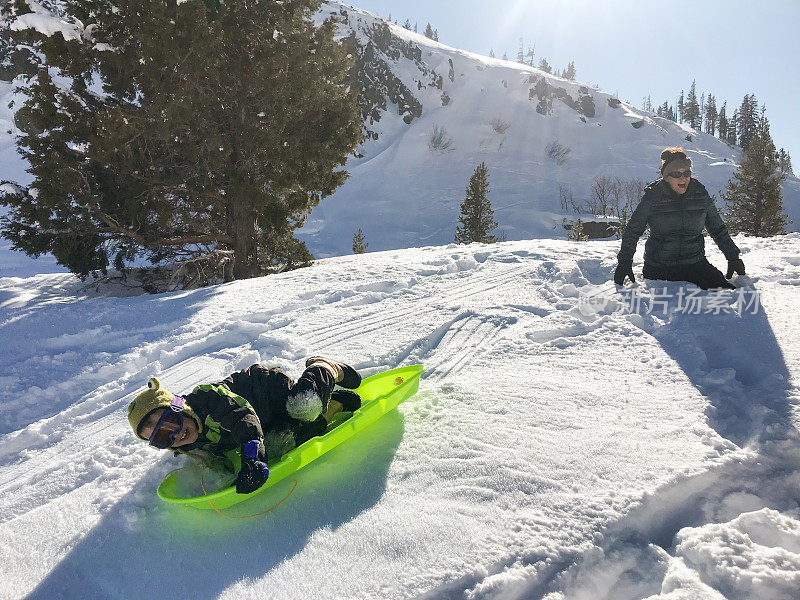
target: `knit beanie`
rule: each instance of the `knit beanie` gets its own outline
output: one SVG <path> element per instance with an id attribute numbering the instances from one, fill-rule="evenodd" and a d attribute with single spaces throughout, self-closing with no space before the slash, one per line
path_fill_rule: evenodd
<path id="1" fill-rule="evenodd" d="M 151 412 L 160 408 L 165 408 L 169 407 L 173 399 L 174 395 L 166 389 L 161 387 L 159 380 L 155 377 L 151 377 L 148 382 L 148 389 L 137 395 L 128 407 L 128 416 L 129 422 L 136 435 L 141 439 L 147 440 L 139 434 L 139 430 L 142 423 Z M 183 407 L 183 413 L 193 418 L 197 423 L 198 427 L 198 431 L 202 431 L 202 425 L 198 416 L 185 401 Z"/>
<path id="2" fill-rule="evenodd" d="M 661 154 L 661 158 L 662 162 L 660 171 L 663 176 L 674 171 L 691 170 L 692 164 L 691 159 L 687 156 L 682 148 L 676 147 L 665 149 Z"/>

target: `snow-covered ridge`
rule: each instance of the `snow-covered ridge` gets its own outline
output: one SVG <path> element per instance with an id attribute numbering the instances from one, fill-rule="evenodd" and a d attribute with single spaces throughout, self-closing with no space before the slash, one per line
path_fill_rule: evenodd
<path id="1" fill-rule="evenodd" d="M 387 107 L 365 123 L 369 136 L 347 167 L 352 175 L 346 184 L 314 210 L 301 235 L 319 257 L 348 253 L 354 231 L 363 229 L 370 251 L 452 241 L 468 178 L 481 161 L 489 166 L 492 203 L 501 232 L 507 239 L 564 238 L 563 218 L 574 216 L 562 208 L 558 190 L 569 190 L 579 205 L 587 198 L 594 178 L 603 175 L 650 182 L 658 177 L 659 155 L 664 146 L 683 146 L 693 160 L 696 175 L 718 199 L 740 160 L 740 151 L 710 136 L 632 106 L 603 91 L 523 65 L 452 48 L 405 29 L 369 13 L 331 0 L 323 4 L 318 19 L 336 15 L 340 20 L 339 37 L 355 39 L 362 50 L 369 46 L 373 64 L 379 62 L 389 70 L 387 79 L 374 85 Z M 783 183 L 784 206 L 796 228 L 800 222 L 800 180 L 792 178 Z M 385 81 L 394 77 L 421 107 L 421 115 L 406 95 L 399 98 L 386 90 Z M 435 127 L 452 143 L 445 151 L 434 151 L 428 146 Z M 547 148 L 555 141 L 569 152 L 562 165 L 549 157 Z M 385 28 L 391 32 L 391 41 L 385 41 Z"/>

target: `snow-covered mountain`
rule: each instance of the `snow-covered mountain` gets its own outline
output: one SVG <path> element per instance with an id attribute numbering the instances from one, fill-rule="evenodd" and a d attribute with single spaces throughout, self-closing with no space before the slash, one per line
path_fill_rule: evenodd
<path id="1" fill-rule="evenodd" d="M 693 160 L 696 175 L 717 198 L 735 170 L 741 152 L 711 136 L 636 108 L 603 91 L 529 67 L 452 48 L 405 29 L 359 9 L 328 0 L 316 18 L 321 19 L 334 15 L 342 20 L 338 34 L 353 45 L 365 83 L 372 90 L 366 127 L 370 136 L 347 166 L 351 176 L 344 186 L 315 209 L 300 235 L 318 257 L 350 253 L 353 233 L 361 228 L 371 251 L 452 242 L 468 178 L 479 163 L 485 162 L 490 172 L 490 198 L 500 230 L 507 239 L 564 238 L 563 219 L 575 215 L 562 209 L 558 189 L 570 190 L 577 204 L 585 202 L 594 178 L 602 175 L 650 182 L 658 177 L 660 151 L 667 146 L 682 146 Z M 792 177 L 783 184 L 784 207 L 797 228 L 800 223 L 800 180 Z M 428 143 L 436 127 L 452 144 L 446 151 L 431 150 Z M 570 151 L 562 165 L 548 156 L 548 147 L 555 142 Z M 630 64 L 619 72 L 630 72 Z"/>

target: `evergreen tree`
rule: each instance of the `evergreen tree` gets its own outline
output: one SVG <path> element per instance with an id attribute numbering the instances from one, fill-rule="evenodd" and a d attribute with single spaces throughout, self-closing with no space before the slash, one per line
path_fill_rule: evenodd
<path id="1" fill-rule="evenodd" d="M 540 61 L 539 66 L 538 68 L 543 71 L 547 73 L 552 73 L 552 68 L 545 58 L 541 58 Z"/>
<path id="2" fill-rule="evenodd" d="M 683 90 L 682 90 L 678 100 L 677 106 L 678 114 L 678 122 L 682 123 L 686 121 L 685 114 L 685 103 L 684 94 Z"/>
<path id="3" fill-rule="evenodd" d="M 689 123 L 689 126 L 696 130 L 700 130 L 700 109 L 696 93 L 696 82 L 693 80 L 683 109 L 684 121 Z"/>
<path id="4" fill-rule="evenodd" d="M 365 237 L 360 227 L 353 237 L 352 249 L 354 254 L 358 254 L 365 253 L 369 244 L 365 241 Z"/>
<path id="5" fill-rule="evenodd" d="M 716 100 L 713 95 L 709 94 L 705 107 L 705 131 L 713 137 L 715 135 L 716 131 L 718 116 L 716 105 Z"/>
<path id="6" fill-rule="evenodd" d="M 234 257 L 224 273 L 227 280 L 251 277 L 311 258 L 306 247 L 292 236 L 312 208 L 344 182 L 348 174 L 340 169 L 361 138 L 361 122 L 355 96 L 343 84 L 351 63 L 334 39 L 335 25 L 331 20 L 317 28 L 311 19 L 320 6 L 320 0 L 294 0 L 292 10 L 276 10 L 272 3 L 130 0 L 119 8 L 104 0 L 76 0 L 67 5 L 73 17 L 88 25 L 81 40 L 65 41 L 61 35 L 46 37 L 26 29 L 19 37 L 38 40 L 49 66 L 60 70 L 69 83 L 55 82 L 44 68 L 25 90 L 29 99 L 17 113 L 26 129 L 17 146 L 29 162 L 36 194 L 6 193 L 0 200 L 12 208 L 2 223 L 2 232 L 16 248 L 33 255 L 51 251 L 62 265 L 81 275 L 106 268 L 112 258 L 117 268 L 140 255 L 154 262 L 194 257 L 221 249 Z"/>
<path id="7" fill-rule="evenodd" d="M 495 58 L 495 54 L 492 47 L 490 50 L 489 57 L 494 58 Z"/>
<path id="8" fill-rule="evenodd" d="M 431 23 L 427 23 L 424 33 L 424 35 L 430 39 L 434 39 L 434 31 L 430 24 Z"/>
<path id="9" fill-rule="evenodd" d="M 652 109 L 651 97 L 649 95 L 643 99 L 642 109 L 648 112 L 653 112 Z"/>
<path id="10" fill-rule="evenodd" d="M 784 233 L 788 216 L 782 212 L 782 202 L 781 183 L 785 178 L 779 167 L 774 144 L 770 135 L 769 124 L 766 118 L 762 116 L 744 154 L 744 159 L 722 194 L 727 206 L 727 222 L 731 231 L 757 236 L 772 236 Z"/>
<path id="11" fill-rule="evenodd" d="M 728 122 L 727 137 L 727 143 L 732 146 L 737 144 L 738 138 L 737 136 L 738 132 L 738 124 L 739 120 L 738 109 L 735 109 L 731 117 Z"/>
<path id="12" fill-rule="evenodd" d="M 412 27 L 409 19 L 406 19 L 403 25 L 404 28 L 411 31 Z"/>
<path id="13" fill-rule="evenodd" d="M 794 176 L 789 153 L 782 147 L 778 152 L 776 156 L 779 166 L 781 172 L 786 175 Z"/>
<path id="14" fill-rule="evenodd" d="M 567 68 L 564 72 L 563 77 L 569 80 L 576 81 L 576 70 L 575 66 L 574 61 L 569 61 Z"/>
<path id="15" fill-rule="evenodd" d="M 746 150 L 750 142 L 759 126 L 758 103 L 754 94 L 744 96 L 743 100 L 738 112 L 737 125 L 739 145 Z"/>
<path id="16" fill-rule="evenodd" d="M 493 243 L 497 241 L 497 237 L 491 234 L 497 226 L 493 216 L 493 212 L 488 196 L 489 189 L 488 170 L 485 163 L 481 163 L 475 170 L 469 181 L 464 202 L 461 205 L 461 214 L 459 218 L 461 225 L 456 228 L 455 242 L 466 244 L 474 242 Z"/>
<path id="17" fill-rule="evenodd" d="M 438 30 L 439 29 L 434 29 L 433 34 L 433 38 L 431 38 L 435 41 L 439 41 Z"/>
<path id="18" fill-rule="evenodd" d="M 525 57 L 523 50 L 523 38 L 520 38 L 519 42 L 519 46 L 517 58 L 517 62 L 522 64 L 526 64 Z"/>
<path id="19" fill-rule="evenodd" d="M 718 115 L 718 136 L 720 140 L 726 141 L 727 139 L 729 123 L 727 118 L 726 111 L 726 101 L 720 109 Z"/>
<path id="20" fill-rule="evenodd" d="M 504 53 L 502 59 L 504 60 L 508 60 L 507 52 L 504 51 Z"/>

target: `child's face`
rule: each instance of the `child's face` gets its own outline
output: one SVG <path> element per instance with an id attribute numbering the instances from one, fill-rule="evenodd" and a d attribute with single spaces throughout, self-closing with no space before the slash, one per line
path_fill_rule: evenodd
<path id="1" fill-rule="evenodd" d="M 196 441 L 198 437 L 198 431 L 196 423 L 193 418 L 184 415 L 183 424 L 182 428 L 177 434 L 171 447 L 174 448 L 190 444 Z M 154 411 L 148 416 L 140 431 L 141 435 L 146 439 L 149 439 L 160 418 L 166 409 L 161 408 Z"/>

